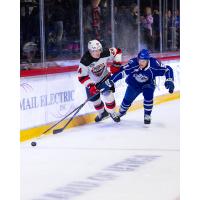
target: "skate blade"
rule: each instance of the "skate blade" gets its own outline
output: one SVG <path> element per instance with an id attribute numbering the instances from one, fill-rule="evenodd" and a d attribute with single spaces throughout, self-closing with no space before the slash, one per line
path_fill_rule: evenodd
<path id="1" fill-rule="evenodd" d="M 150 126 L 150 124 L 143 124 L 144 128 L 149 128 Z"/>
<path id="2" fill-rule="evenodd" d="M 109 118 L 111 116 L 107 116 L 105 117 L 100 121 L 104 121 L 104 120 Z"/>
<path id="3" fill-rule="evenodd" d="M 99 121 L 95 121 L 95 123 L 98 123 L 105 120 L 106 119 L 107 119 L 111 116 L 107 116 L 105 117 L 101 120 Z"/>

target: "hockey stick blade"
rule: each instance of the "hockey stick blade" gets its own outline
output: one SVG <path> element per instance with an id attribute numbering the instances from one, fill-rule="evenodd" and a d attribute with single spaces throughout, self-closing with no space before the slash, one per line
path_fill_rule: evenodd
<path id="1" fill-rule="evenodd" d="M 63 131 L 63 128 L 59 128 L 61 129 L 57 129 L 53 130 L 53 134 L 57 134 Z"/>
<path id="2" fill-rule="evenodd" d="M 53 134 L 57 134 L 63 131 L 74 118 L 76 115 L 87 102 L 89 100 L 87 99 L 76 111 L 73 115 L 64 126 L 65 127 L 63 127 L 59 129 L 55 129 L 53 130 Z"/>

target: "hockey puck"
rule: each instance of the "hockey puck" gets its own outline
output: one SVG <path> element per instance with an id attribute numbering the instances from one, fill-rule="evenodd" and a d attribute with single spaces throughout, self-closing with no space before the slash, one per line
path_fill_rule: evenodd
<path id="1" fill-rule="evenodd" d="M 38 144 L 35 142 L 31 142 L 31 146 L 36 146 Z"/>

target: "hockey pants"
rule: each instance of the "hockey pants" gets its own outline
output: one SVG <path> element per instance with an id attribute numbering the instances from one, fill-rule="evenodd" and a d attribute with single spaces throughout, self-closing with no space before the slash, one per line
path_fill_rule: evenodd
<path id="1" fill-rule="evenodd" d="M 153 85 L 149 84 L 147 84 L 140 88 L 134 88 L 129 85 L 128 86 L 126 90 L 126 92 L 120 107 L 120 113 L 124 114 L 125 113 L 126 113 L 129 108 L 130 107 L 132 103 L 140 93 L 142 93 L 144 98 L 143 104 L 144 108 L 144 115 L 151 115 L 152 110 L 153 106 L 153 98 L 155 87 Z"/>

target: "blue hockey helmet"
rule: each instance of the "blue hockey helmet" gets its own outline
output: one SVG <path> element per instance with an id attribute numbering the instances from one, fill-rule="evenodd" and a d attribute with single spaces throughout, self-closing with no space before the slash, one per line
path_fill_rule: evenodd
<path id="1" fill-rule="evenodd" d="M 138 59 L 146 60 L 149 60 L 150 59 L 150 55 L 147 49 L 143 49 L 138 53 L 138 57 L 137 55 Z"/>

